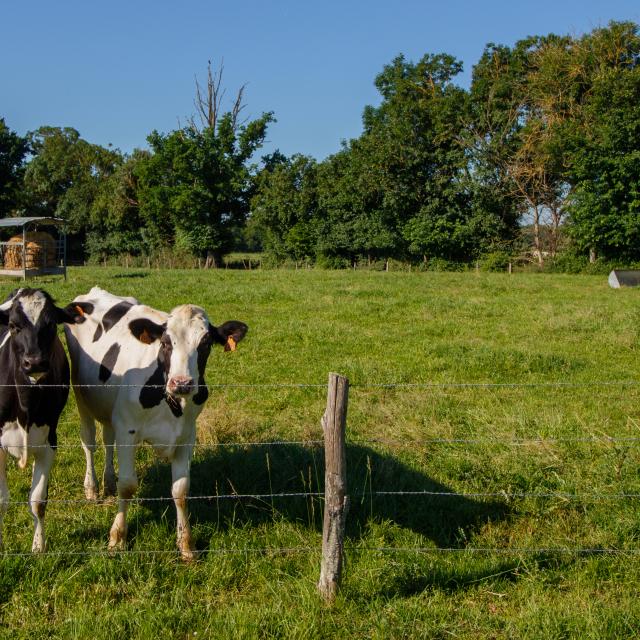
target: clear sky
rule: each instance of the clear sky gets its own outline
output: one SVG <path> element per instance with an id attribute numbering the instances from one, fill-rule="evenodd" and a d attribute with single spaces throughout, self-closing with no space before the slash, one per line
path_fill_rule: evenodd
<path id="1" fill-rule="evenodd" d="M 274 111 L 278 122 L 270 127 L 265 153 L 278 148 L 285 154 L 306 153 L 321 159 L 339 149 L 341 140 L 359 136 L 363 106 L 379 102 L 373 80 L 382 67 L 400 52 L 413 61 L 428 53 L 450 52 L 464 63 L 465 70 L 458 83 L 468 87 L 471 69 L 488 41 L 510 45 L 528 35 L 585 33 L 612 20 L 631 20 L 640 24 L 639 0 L 590 0 L 484 1 L 353 0 L 312 2 L 305 0 L 208 0 L 107 0 L 101 3 L 90 0 L 0 0 L 0 115 L 19 135 L 43 125 L 75 127 L 86 140 L 103 145 L 111 144 L 127 152 L 146 145 L 146 136 L 154 129 L 167 133 L 193 114 L 194 76 L 204 81 L 209 58 L 216 66 L 224 57 L 224 84 L 230 97 L 246 82 L 246 115 L 255 117 L 264 111 Z"/>

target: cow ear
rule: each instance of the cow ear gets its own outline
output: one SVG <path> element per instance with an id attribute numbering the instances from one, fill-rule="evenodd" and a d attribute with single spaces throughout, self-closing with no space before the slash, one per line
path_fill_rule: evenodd
<path id="1" fill-rule="evenodd" d="M 8 323 L 8 315 L 11 308 L 13 304 L 14 299 L 23 289 L 19 287 L 18 289 L 14 289 L 0 305 L 0 314 L 4 314 L 6 317 L 4 324 Z"/>
<path id="2" fill-rule="evenodd" d="M 210 333 L 212 341 L 224 345 L 224 351 L 234 351 L 238 342 L 242 340 L 248 331 L 248 327 L 245 323 L 238 321 L 228 321 L 218 327 L 210 326 Z"/>
<path id="3" fill-rule="evenodd" d="M 132 320 L 129 324 L 129 329 L 136 339 L 146 344 L 150 344 L 161 337 L 166 329 L 166 324 L 160 325 L 147 318 L 139 318 Z"/>
<path id="4" fill-rule="evenodd" d="M 86 320 L 85 316 L 89 315 L 93 312 L 94 308 L 93 304 L 86 302 L 73 302 L 62 309 L 56 307 L 58 323 L 81 324 Z"/>

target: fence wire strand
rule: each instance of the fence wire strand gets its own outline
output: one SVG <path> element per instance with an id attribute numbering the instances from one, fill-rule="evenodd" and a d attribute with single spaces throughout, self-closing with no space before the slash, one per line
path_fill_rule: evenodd
<path id="1" fill-rule="evenodd" d="M 460 555 L 468 554 L 512 556 L 525 555 L 536 555 L 547 556 L 554 555 L 577 556 L 640 556 L 640 548 L 567 547 L 418 547 L 362 546 L 349 546 L 345 548 L 345 553 L 356 555 L 360 553 L 402 554 L 409 553 L 423 555 L 455 554 Z M 0 558 L 27 558 L 32 559 L 74 557 L 91 557 L 114 558 L 152 556 L 174 556 L 177 560 L 180 556 L 178 550 L 169 550 L 119 549 L 115 550 L 93 549 L 89 550 L 68 551 L 20 552 L 8 551 L 0 552 Z M 231 555 L 263 555 L 267 556 L 301 554 L 321 554 L 321 547 L 257 547 L 227 548 L 213 548 L 193 551 L 196 557 Z"/>
<path id="2" fill-rule="evenodd" d="M 350 389 L 366 389 L 423 388 L 427 389 L 450 388 L 478 388 L 482 389 L 519 388 L 563 388 L 567 389 L 601 387 L 627 387 L 640 385 L 640 380 L 628 379 L 629 380 L 576 381 L 504 382 L 417 382 L 413 383 L 397 382 L 381 383 L 361 382 L 349 382 Z M 166 384 L 148 384 L 144 383 L 110 383 L 56 384 L 6 383 L 0 384 L 0 388 L 14 388 L 18 387 L 33 388 L 96 388 L 100 389 L 123 388 L 153 388 L 164 389 Z M 224 388 L 238 389 L 249 388 L 284 388 L 301 389 L 310 388 L 314 389 L 327 388 L 327 383 L 320 383 L 268 382 L 266 383 L 208 383 L 198 386 L 203 386 L 210 390 Z"/>
<path id="3" fill-rule="evenodd" d="M 347 446 L 353 446 L 377 444 L 396 447 L 406 447 L 425 446 L 439 444 L 458 444 L 522 446 L 568 443 L 596 444 L 633 443 L 640 442 L 640 436 L 587 436 L 511 438 L 435 438 L 398 440 L 379 438 L 371 438 L 355 439 L 347 441 Z M 192 447 L 198 450 L 216 450 L 221 448 L 246 447 L 307 446 L 321 446 L 325 440 L 313 439 L 256 441 L 234 441 L 210 443 L 150 443 L 146 442 L 134 443 L 122 443 L 111 445 L 102 445 L 117 448 L 171 448 Z M 58 443 L 55 449 L 83 449 L 84 445 L 80 443 Z M 29 450 L 48 448 L 48 444 L 41 445 L 28 445 Z M 78 426 L 74 423 L 65 423 L 64 426 Z M 96 442 L 97 448 L 101 444 Z"/>
<path id="4" fill-rule="evenodd" d="M 360 499 L 382 497 L 424 497 L 447 498 L 502 498 L 506 500 L 521 499 L 543 499 L 580 500 L 600 502 L 615 500 L 636 499 L 640 498 L 640 493 L 604 493 L 548 492 L 525 491 L 517 492 L 504 491 L 470 492 L 415 490 L 404 491 L 396 490 L 381 490 L 349 493 L 349 497 Z M 190 501 L 241 500 L 253 499 L 258 500 L 264 500 L 278 498 L 319 498 L 324 496 L 324 492 L 305 491 L 305 492 L 254 493 L 239 493 L 187 496 L 183 499 Z M 175 498 L 166 496 L 154 497 L 144 497 L 118 498 L 112 497 L 128 504 L 138 504 L 164 502 L 173 502 Z M 54 498 L 46 500 L 46 505 L 57 504 L 90 504 L 97 505 L 108 504 L 109 500 L 96 501 L 85 498 L 58 499 Z M 30 500 L 12 500 L 3 503 L 7 505 L 30 505 Z"/>

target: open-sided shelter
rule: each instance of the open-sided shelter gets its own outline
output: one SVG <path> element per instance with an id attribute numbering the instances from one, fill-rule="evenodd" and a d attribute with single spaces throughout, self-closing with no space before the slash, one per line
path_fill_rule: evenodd
<path id="1" fill-rule="evenodd" d="M 25 279 L 32 276 L 45 275 L 63 275 L 66 280 L 66 236 L 62 227 L 64 221 L 58 218 L 44 217 L 12 217 L 0 219 L 0 275 L 21 277 Z"/>

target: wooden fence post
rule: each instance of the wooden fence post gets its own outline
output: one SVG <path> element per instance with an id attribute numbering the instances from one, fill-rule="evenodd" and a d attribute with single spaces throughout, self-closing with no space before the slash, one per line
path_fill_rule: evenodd
<path id="1" fill-rule="evenodd" d="M 344 534 L 349 503 L 346 479 L 346 453 L 345 438 L 349 383 L 347 378 L 331 372 L 329 378 L 326 410 L 322 420 L 325 450 L 325 496 L 321 569 L 318 590 L 327 603 L 333 602 L 340 586 L 343 557 Z"/>

